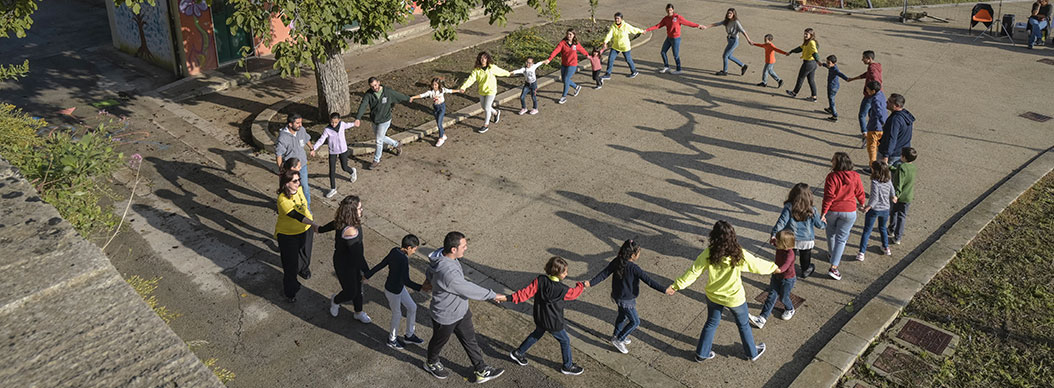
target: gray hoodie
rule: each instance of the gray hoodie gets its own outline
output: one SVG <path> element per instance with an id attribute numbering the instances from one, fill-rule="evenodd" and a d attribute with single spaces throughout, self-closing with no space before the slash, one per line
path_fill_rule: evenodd
<path id="1" fill-rule="evenodd" d="M 432 284 L 432 299 L 430 305 L 430 311 L 433 319 L 440 324 L 445 325 L 454 324 L 463 318 L 469 310 L 468 300 L 487 300 L 496 298 L 496 293 L 480 286 L 465 279 L 463 269 L 459 260 L 449 258 L 443 255 L 442 249 L 437 249 L 428 256 L 430 261 L 428 270 L 426 272 L 426 280 Z"/>

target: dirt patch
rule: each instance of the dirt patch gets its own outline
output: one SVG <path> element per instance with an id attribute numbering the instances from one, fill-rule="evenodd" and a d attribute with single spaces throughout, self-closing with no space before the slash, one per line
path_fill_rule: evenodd
<path id="1" fill-rule="evenodd" d="M 486 51 L 491 54 L 498 66 L 510 71 L 523 66 L 515 51 L 508 47 L 506 38 L 498 40 L 467 48 L 432 61 L 403 68 L 378 76 L 384 86 L 411 96 L 427 91 L 432 77 L 443 77 L 447 88 L 457 88 L 468 75 L 479 52 Z M 563 36 L 568 28 L 574 28 L 581 42 L 602 40 L 611 21 L 598 20 L 595 24 L 587 19 L 576 19 L 552 23 L 534 28 L 538 36 L 551 43 L 546 52 L 551 51 Z M 318 98 L 314 96 L 297 103 L 291 104 L 283 109 L 269 122 L 268 129 L 274 134 L 285 125 L 285 117 L 292 112 L 304 117 L 304 125 L 313 138 L 318 138 L 327 123 L 316 120 Z M 393 121 L 389 134 L 400 132 L 434 120 L 431 106 L 426 99 L 409 104 L 401 104 L 393 109 Z M 448 114 L 480 102 L 474 88 L 463 94 L 448 95 L 446 101 Z M 363 125 L 345 132 L 349 143 L 373 141 L 374 137 L 370 124 L 364 118 Z M 522 86 L 523 76 L 498 78 L 498 93 Z M 366 81 L 351 83 L 353 110 L 357 109 L 361 97 L 368 88 Z M 538 77 L 550 74 L 559 69 L 559 57 L 548 65 L 538 69 Z M 548 58 L 544 56 L 534 58 L 538 61 Z M 353 111 L 348 120 L 355 118 Z"/>

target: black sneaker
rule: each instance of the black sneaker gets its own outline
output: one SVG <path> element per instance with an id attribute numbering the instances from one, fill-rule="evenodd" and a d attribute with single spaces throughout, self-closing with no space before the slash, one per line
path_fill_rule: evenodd
<path id="1" fill-rule="evenodd" d="M 477 131 L 477 132 L 481 134 L 486 133 L 489 129 L 489 127 L 485 126 L 481 128 Z"/>
<path id="2" fill-rule="evenodd" d="M 310 269 L 305 269 L 299 273 L 299 276 L 306 280 L 310 279 L 312 275 Z"/>
<path id="3" fill-rule="evenodd" d="M 780 88 L 781 88 L 784 83 L 785 82 L 781 79 L 779 80 L 777 80 L 777 89 Z"/>
<path id="4" fill-rule="evenodd" d="M 696 354 L 694 358 L 696 362 L 702 362 L 706 360 L 712 359 L 717 356 L 716 355 L 712 350 L 706 358 L 700 357 Z"/>
<path id="5" fill-rule="evenodd" d="M 837 122 L 838 120 L 838 116 L 831 116 L 825 119 L 832 122 Z"/>
<path id="6" fill-rule="evenodd" d="M 401 145 L 403 144 L 399 144 L 397 145 L 391 149 L 392 154 L 396 156 L 400 156 L 402 152 L 401 149 Z"/>
<path id="7" fill-rule="evenodd" d="M 449 377 L 449 373 L 439 361 L 434 364 L 430 364 L 426 361 L 423 368 L 435 377 L 439 379 L 445 379 Z"/>
<path id="8" fill-rule="evenodd" d="M 803 278 L 806 278 L 812 275 L 815 270 L 815 264 L 810 264 L 807 268 L 803 270 Z"/>
<path id="9" fill-rule="evenodd" d="M 715 75 L 720 76 L 726 76 L 728 73 L 725 71 L 718 71 L 720 72 L 716 72 Z"/>
<path id="10" fill-rule="evenodd" d="M 514 361 L 520 366 L 524 366 L 528 365 L 528 361 L 525 355 L 521 355 L 515 350 L 514 350 L 510 352 L 510 358 Z"/>
<path id="11" fill-rule="evenodd" d="M 767 84 L 765 82 L 761 82 L 756 85 L 762 87 L 767 87 Z"/>
<path id="12" fill-rule="evenodd" d="M 487 365 L 482 371 L 476 371 L 473 375 L 473 380 L 469 382 L 480 384 L 489 381 L 498 377 L 504 373 L 504 369 L 500 368 L 494 368 Z"/>
<path id="13" fill-rule="evenodd" d="M 748 66 L 749 65 L 744 64 L 741 68 L 741 76 L 746 74 L 745 73 L 747 72 Z"/>
<path id="14" fill-rule="evenodd" d="M 387 346 L 393 349 L 401 350 L 404 349 L 404 343 L 398 338 L 394 339 L 396 340 L 391 340 L 387 342 Z"/>
<path id="15" fill-rule="evenodd" d="M 583 373 L 585 369 L 576 364 L 572 364 L 570 368 L 562 367 L 561 366 L 561 371 L 563 374 L 570 375 L 579 375 Z"/>
<path id="16" fill-rule="evenodd" d="M 825 107 L 824 109 L 823 107 L 823 111 L 830 114 L 833 114 L 830 108 L 829 107 Z"/>
<path id="17" fill-rule="evenodd" d="M 793 98 L 796 97 L 796 93 L 790 90 L 785 90 L 786 94 Z"/>
<path id="18" fill-rule="evenodd" d="M 495 110 L 495 118 L 494 123 L 498 123 L 500 121 L 501 111 L 502 110 Z"/>
<path id="19" fill-rule="evenodd" d="M 424 343 L 424 340 L 420 338 L 414 334 L 415 335 L 405 336 L 403 338 L 404 342 L 409 343 L 417 344 L 419 345 Z"/>

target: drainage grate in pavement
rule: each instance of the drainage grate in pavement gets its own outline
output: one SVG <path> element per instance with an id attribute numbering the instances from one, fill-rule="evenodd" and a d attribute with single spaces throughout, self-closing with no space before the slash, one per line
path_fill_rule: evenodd
<path id="1" fill-rule="evenodd" d="M 1048 58 L 1042 58 L 1044 59 L 1039 59 L 1038 62 L 1047 64 L 1052 65 L 1054 65 L 1054 59 Z"/>
<path id="2" fill-rule="evenodd" d="M 797 295 L 792 292 L 790 296 L 792 302 L 796 308 L 802 306 L 805 299 Z M 755 302 L 764 303 L 768 297 L 769 292 L 763 292 L 754 298 Z M 786 310 L 786 308 L 782 302 L 778 298 L 773 308 L 779 309 Z"/>
<path id="3" fill-rule="evenodd" d="M 1051 119 L 1052 117 L 1044 115 L 1034 112 L 1027 112 L 1020 115 L 1021 117 L 1038 122 L 1045 122 Z"/>
<path id="4" fill-rule="evenodd" d="M 871 366 L 887 374 L 894 374 L 898 372 L 912 369 L 921 362 L 917 357 L 907 352 L 901 351 L 893 347 L 886 347 L 878 356 Z"/>
<path id="5" fill-rule="evenodd" d="M 952 336 L 914 320 L 909 320 L 900 331 L 897 335 L 898 338 L 917 346 L 933 354 L 940 355 L 944 352 L 952 340 Z"/>

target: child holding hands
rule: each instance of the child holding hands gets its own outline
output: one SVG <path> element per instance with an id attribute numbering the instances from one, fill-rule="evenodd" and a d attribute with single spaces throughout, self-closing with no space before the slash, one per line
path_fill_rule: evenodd
<path id="1" fill-rule="evenodd" d="M 527 351 L 548 331 L 560 344 L 563 362 L 561 372 L 568 375 L 580 375 L 585 369 L 573 363 L 570 342 L 564 323 L 564 302 L 577 299 L 583 292 L 586 286 L 580 281 L 572 288 L 560 282 L 567 276 L 567 262 L 562 258 L 554 256 L 550 258 L 545 267 L 545 274 L 539 276 L 527 286 L 511 295 L 513 303 L 522 303 L 534 296 L 533 316 L 536 328 L 521 344 L 518 348 L 510 352 L 510 358 L 519 365 L 526 366 L 528 362 L 526 355 Z"/>

